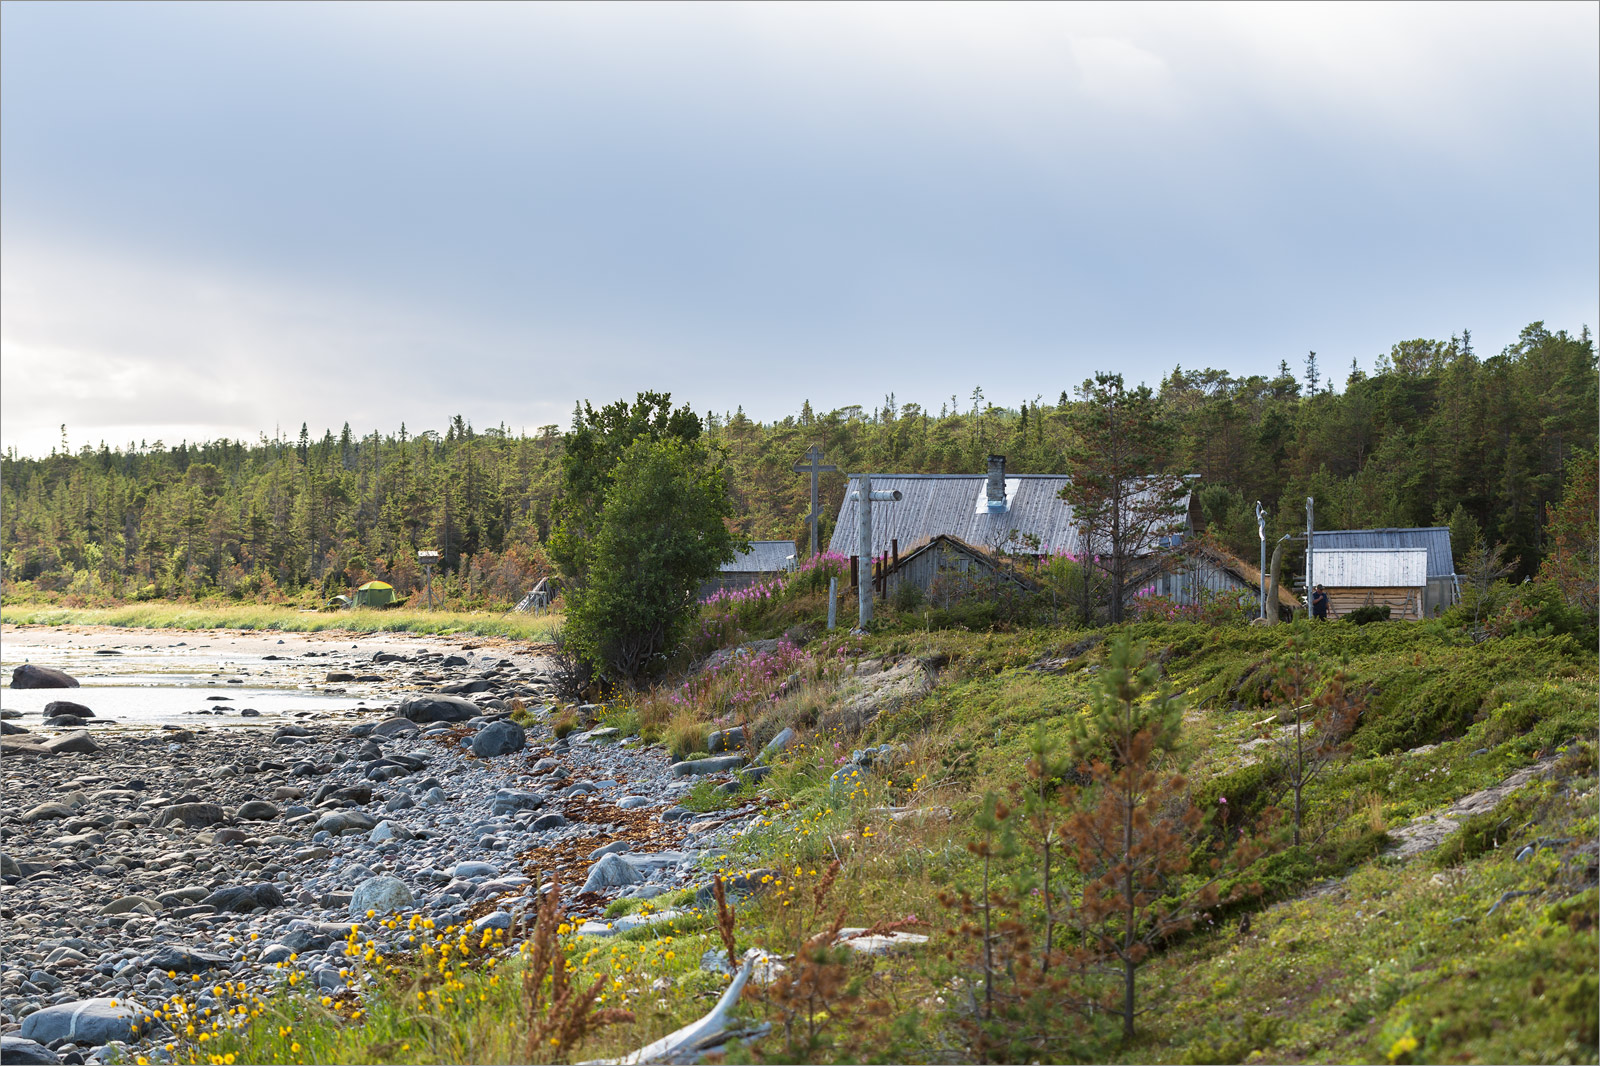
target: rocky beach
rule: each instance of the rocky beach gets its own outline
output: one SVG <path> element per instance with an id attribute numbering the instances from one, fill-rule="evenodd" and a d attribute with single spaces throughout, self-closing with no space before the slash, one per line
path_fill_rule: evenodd
<path id="1" fill-rule="evenodd" d="M 3 758 L 3 931 L 0 935 L 0 1025 L 6 1062 L 130 1061 L 137 1051 L 157 1060 L 175 1022 L 161 1008 L 176 995 L 220 1013 L 293 977 L 335 995 L 350 995 L 349 933 L 382 950 L 405 951 L 408 928 L 385 917 L 415 914 L 480 935 L 510 928 L 541 885 L 559 881 L 568 914 L 602 932 L 605 905 L 622 896 L 649 898 L 710 882 L 705 858 L 752 822 L 756 804 L 705 817 L 677 805 L 698 773 L 736 773 L 746 760 L 738 755 L 673 766 L 664 751 L 603 725 L 603 706 L 559 704 L 548 660 L 535 647 L 503 641 L 400 636 L 212 634 L 186 640 L 217 647 L 215 710 L 181 721 L 95 723 L 119 717 L 117 706 L 96 706 L 93 686 L 59 688 L 37 715 L 7 711 Z M 225 655 L 254 654 L 254 684 L 275 677 L 358 705 L 251 715 L 228 708 Z M 13 684 L 31 684 L 64 634 L 6 628 L 8 666 L 30 644 L 27 667 L 14 668 Z M 81 630 L 72 635 L 80 645 L 174 644 L 181 636 Z M 558 717 L 572 729 L 559 739 L 552 727 Z"/>

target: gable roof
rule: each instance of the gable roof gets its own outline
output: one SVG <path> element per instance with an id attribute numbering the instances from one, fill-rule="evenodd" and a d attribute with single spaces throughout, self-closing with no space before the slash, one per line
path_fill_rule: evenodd
<path id="1" fill-rule="evenodd" d="M 954 550 L 972 559 L 981 566 L 998 572 L 1006 578 L 1027 589 L 1034 590 L 1040 587 L 1036 581 L 1011 567 L 1007 566 L 990 553 L 947 534 L 940 534 L 917 546 L 908 554 L 902 554 L 898 563 L 888 569 L 889 574 L 895 573 L 904 568 L 919 556 L 941 547 Z"/>
<path id="2" fill-rule="evenodd" d="M 987 475 L 871 475 L 873 491 L 900 490 L 901 502 L 873 504 L 872 555 L 889 554 L 892 541 L 898 541 L 902 552 L 944 534 L 986 552 L 997 546 L 1019 554 L 1081 553 L 1081 537 L 1074 523 L 1072 509 L 1058 494 L 1069 482 L 1067 475 L 1005 475 L 1007 510 L 992 514 L 985 507 Z M 860 475 L 851 474 L 829 545 L 829 551 L 849 557 L 858 553 L 858 510 L 852 495 L 858 491 Z M 1025 534 L 1038 538 L 1037 549 L 1020 540 Z M 1188 502 L 1185 498 L 1175 516 L 1180 523 Z M 1007 535 L 1014 529 L 1019 537 L 1007 543 Z"/>
<path id="3" fill-rule="evenodd" d="M 1185 545 L 1181 558 L 1202 559 L 1227 572 L 1253 588 L 1259 589 L 1263 583 L 1260 569 L 1255 565 L 1213 544 L 1196 541 Z M 1278 602 L 1280 607 L 1291 610 L 1301 606 L 1301 602 L 1289 588 L 1287 582 L 1280 581 L 1278 592 Z"/>
<path id="4" fill-rule="evenodd" d="M 1419 527 L 1415 528 L 1386 528 L 1362 530 L 1314 530 L 1312 546 L 1319 560 L 1327 549 L 1402 549 L 1421 548 L 1426 550 L 1426 577 L 1431 578 L 1449 577 L 1455 572 L 1448 527 Z"/>
<path id="5" fill-rule="evenodd" d="M 1314 553 L 1312 583 L 1335 588 L 1387 588 L 1401 587 L 1420 588 L 1427 583 L 1427 554 L 1425 549 L 1419 548 L 1369 548 L 1319 549 Z"/>
<path id="6" fill-rule="evenodd" d="M 794 542 L 787 540 L 751 540 L 750 551 L 736 555 L 735 559 L 720 566 L 721 573 L 774 573 L 788 569 L 790 557 L 795 555 Z"/>

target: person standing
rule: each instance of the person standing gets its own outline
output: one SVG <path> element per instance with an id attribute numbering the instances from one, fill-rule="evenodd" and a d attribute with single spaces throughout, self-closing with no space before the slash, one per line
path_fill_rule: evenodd
<path id="1" fill-rule="evenodd" d="M 1319 584 L 1315 586 L 1311 601 L 1312 618 L 1326 620 L 1328 615 L 1329 600 L 1323 585 Z"/>

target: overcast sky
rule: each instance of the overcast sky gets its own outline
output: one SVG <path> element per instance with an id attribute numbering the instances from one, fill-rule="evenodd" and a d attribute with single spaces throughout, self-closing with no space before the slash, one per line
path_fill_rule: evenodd
<path id="1" fill-rule="evenodd" d="M 1054 396 L 1102 368 L 1155 383 L 1176 364 L 1265 373 L 1314 349 L 1337 382 L 1402 339 L 1471 329 L 1480 355 L 1499 350 L 1533 319 L 1573 332 L 1600 319 L 1599 5 L 820 5 L 111 4 L 6 3 L 0 16 L 0 443 L 31 455 L 49 451 L 65 422 L 71 445 L 323 431 L 443 428 L 451 414 L 517 431 L 569 420 L 573 403 L 663 389 L 703 411 L 743 409 L 761 419 L 895 397 L 932 407 L 979 386 L 997 404 Z"/>

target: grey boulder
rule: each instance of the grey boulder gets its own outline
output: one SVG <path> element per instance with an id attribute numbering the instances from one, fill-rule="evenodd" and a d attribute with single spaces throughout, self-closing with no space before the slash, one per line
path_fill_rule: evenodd
<path id="1" fill-rule="evenodd" d="M 673 764 L 670 769 L 673 777 L 685 777 L 721 773 L 744 766 L 748 760 L 742 755 L 725 756 L 686 761 Z"/>
<path id="2" fill-rule="evenodd" d="M 641 879 L 640 874 L 619 855 L 613 853 L 602 856 L 591 868 L 580 892 L 585 893 L 592 892 L 638 883 Z"/>
<path id="3" fill-rule="evenodd" d="M 85 719 L 95 717 L 95 712 L 85 705 L 71 701 L 55 700 L 47 703 L 44 708 L 43 715 L 47 718 L 59 715 L 71 715 Z"/>
<path id="4" fill-rule="evenodd" d="M 264 800 L 252 800 L 244 803 L 238 808 L 237 815 L 240 819 L 247 820 L 263 821 L 275 819 L 280 815 L 280 809 L 272 803 Z"/>
<path id="5" fill-rule="evenodd" d="M 411 697 L 401 702 L 399 709 L 402 716 L 413 723 L 460 722 L 479 716 L 481 712 L 477 705 L 464 698 L 443 694 Z"/>
<path id="6" fill-rule="evenodd" d="M 21 1037 L 46 1044 L 59 1040 L 70 1040 L 81 1045 L 99 1046 L 115 1041 L 134 1041 L 141 1035 L 148 1012 L 124 999 L 114 1000 L 102 997 L 53 1005 L 28 1015 L 22 1024 Z"/>
<path id="7" fill-rule="evenodd" d="M 53 1066 L 60 1061 L 56 1053 L 36 1041 L 22 1038 L 13 1034 L 0 1035 L 0 1063 L 9 1064 L 16 1063 L 25 1066 L 36 1064 Z"/>
<path id="8" fill-rule="evenodd" d="M 32 664 L 24 664 L 13 669 L 11 688 L 18 689 L 75 688 L 80 687 L 78 680 L 61 671 Z"/>
<path id="9" fill-rule="evenodd" d="M 222 808 L 215 804 L 194 802 L 176 804 L 165 807 L 158 814 L 154 824 L 158 827 L 177 822 L 191 828 L 209 826 L 224 821 L 226 816 Z"/>
<path id="10" fill-rule="evenodd" d="M 356 919 L 364 918 L 369 910 L 381 914 L 392 912 L 413 905 L 414 898 L 409 888 L 398 878 L 387 875 L 380 875 L 366 879 L 354 889 L 349 906 L 349 915 Z"/>
<path id="11" fill-rule="evenodd" d="M 203 899 L 201 903 L 215 907 L 220 911 L 247 913 L 256 909 L 269 910 L 283 905 L 284 899 L 280 890 L 274 884 L 263 883 L 249 886 L 231 886 L 218 889 Z"/>
<path id="12" fill-rule="evenodd" d="M 522 727 L 508 720 L 502 720 L 493 723 L 481 730 L 474 738 L 471 745 L 471 750 L 474 755 L 485 758 L 514 753 L 522 750 L 526 744 L 526 734 Z"/>

